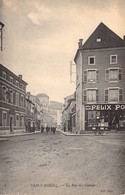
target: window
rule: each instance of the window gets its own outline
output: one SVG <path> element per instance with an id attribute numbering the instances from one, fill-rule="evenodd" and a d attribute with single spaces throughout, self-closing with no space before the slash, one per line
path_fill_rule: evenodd
<path id="1" fill-rule="evenodd" d="M 24 89 L 24 85 L 22 84 L 20 84 L 20 88 L 23 89 Z"/>
<path id="2" fill-rule="evenodd" d="M 19 94 L 20 93 L 16 92 L 16 105 L 19 105 Z"/>
<path id="3" fill-rule="evenodd" d="M 14 77 L 10 76 L 10 82 L 13 83 L 13 78 Z"/>
<path id="4" fill-rule="evenodd" d="M 95 65 L 95 56 L 89 56 L 88 59 L 88 65 Z"/>
<path id="5" fill-rule="evenodd" d="M 10 89 L 8 92 L 8 99 L 10 103 L 13 103 L 13 91 Z"/>
<path id="6" fill-rule="evenodd" d="M 110 68 L 112 69 L 107 69 L 105 73 L 105 79 L 106 81 L 110 81 L 113 82 L 122 80 L 122 69 L 120 68 Z"/>
<path id="7" fill-rule="evenodd" d="M 16 114 L 16 126 L 19 126 L 19 114 Z"/>
<path id="8" fill-rule="evenodd" d="M 117 55 L 110 55 L 110 64 L 117 64 Z"/>
<path id="9" fill-rule="evenodd" d="M 6 111 L 2 111 L 2 126 L 7 126 L 7 112 Z"/>
<path id="10" fill-rule="evenodd" d="M 2 86 L 2 99 L 3 101 L 7 101 L 7 88 L 4 86 Z"/>
<path id="11" fill-rule="evenodd" d="M 85 89 L 83 92 L 83 96 L 84 102 L 91 103 L 96 103 L 98 100 L 98 90 L 96 89 Z"/>
<path id="12" fill-rule="evenodd" d="M 96 41 L 97 42 L 101 42 L 101 38 L 97 38 Z"/>
<path id="13" fill-rule="evenodd" d="M 108 88 L 110 89 L 105 89 L 105 102 L 114 103 L 122 102 L 123 100 L 123 89 L 121 88 Z"/>
<path id="14" fill-rule="evenodd" d="M 96 71 L 94 70 L 88 70 L 88 75 L 87 73 L 88 79 L 87 78 L 88 82 L 95 82 L 96 80 Z"/>
<path id="15" fill-rule="evenodd" d="M 20 103 L 21 107 L 24 107 L 24 96 L 22 94 L 20 100 L 22 101 Z"/>
<path id="16" fill-rule="evenodd" d="M 16 85 L 19 86 L 19 83 L 16 79 Z"/>
<path id="17" fill-rule="evenodd" d="M 84 73 L 84 82 L 87 82 L 85 81 L 90 82 L 98 82 L 99 78 L 99 70 L 85 70 Z"/>
<path id="18" fill-rule="evenodd" d="M 3 70 L 2 75 L 2 77 L 6 79 L 6 74 Z"/>
<path id="19" fill-rule="evenodd" d="M 118 102 L 118 89 L 109 89 L 109 97 L 108 98 L 109 102 Z"/>

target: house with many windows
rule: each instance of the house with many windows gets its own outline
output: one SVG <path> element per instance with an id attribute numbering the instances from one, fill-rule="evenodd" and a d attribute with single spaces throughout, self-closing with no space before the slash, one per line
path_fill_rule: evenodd
<path id="1" fill-rule="evenodd" d="M 10 132 L 20 131 L 24 131 L 25 125 L 25 110 L 26 104 L 25 106 L 26 93 L 26 89 L 27 83 L 23 80 L 22 79 L 22 75 L 16 75 L 4 66 L 0 64 L 0 134 L 2 134 Z"/>
<path id="2" fill-rule="evenodd" d="M 78 47 L 74 60 L 76 64 L 76 128 L 79 132 L 92 129 L 93 125 L 101 125 L 105 126 L 108 130 L 111 129 L 125 129 L 125 35 L 122 39 L 105 25 L 101 22 L 95 30 L 85 42 L 84 45 L 82 39 L 79 40 Z"/>

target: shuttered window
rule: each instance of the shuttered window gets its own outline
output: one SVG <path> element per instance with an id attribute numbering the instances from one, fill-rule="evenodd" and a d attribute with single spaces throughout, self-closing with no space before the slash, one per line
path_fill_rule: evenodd
<path id="1" fill-rule="evenodd" d="M 94 69 L 92 70 L 85 70 L 84 73 L 84 79 L 83 77 L 84 82 L 90 82 L 88 83 L 97 82 L 99 81 L 99 70 Z"/>
<path id="2" fill-rule="evenodd" d="M 105 89 L 105 102 L 122 102 L 123 100 L 123 89 L 121 88 L 111 88 L 109 89 Z"/>
<path id="3" fill-rule="evenodd" d="M 105 72 L 105 80 L 108 81 L 112 81 L 110 82 L 117 81 L 121 81 L 122 79 L 122 69 L 120 68 L 113 68 L 109 69 L 106 69 Z"/>
<path id="4" fill-rule="evenodd" d="M 83 92 L 83 102 L 86 103 L 86 102 L 89 103 L 96 103 L 98 100 L 98 90 L 96 89 L 84 89 Z"/>

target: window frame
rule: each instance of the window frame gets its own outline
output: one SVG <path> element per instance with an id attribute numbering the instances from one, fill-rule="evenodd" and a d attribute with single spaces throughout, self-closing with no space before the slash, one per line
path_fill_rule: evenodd
<path id="1" fill-rule="evenodd" d="M 104 102 L 106 102 L 111 103 L 109 104 L 114 103 L 112 104 L 117 103 L 122 103 L 123 102 L 124 94 L 123 88 L 117 87 L 107 87 L 109 88 L 105 88 L 104 93 Z M 118 101 L 109 101 L 109 94 L 109 90 L 114 90 L 112 89 L 117 89 L 118 91 Z M 106 95 L 105 91 L 107 91 L 108 92 Z M 107 95 L 107 101 L 105 99 Z M 122 92 L 123 93 L 120 93 L 120 89 Z M 120 99 L 121 96 L 121 101 Z"/>
<path id="2" fill-rule="evenodd" d="M 117 54 L 112 54 L 114 55 L 110 55 L 110 64 L 117 64 L 118 62 L 118 58 Z M 116 56 L 116 62 L 112 62 L 112 57 L 115 56 Z"/>
<path id="3" fill-rule="evenodd" d="M 86 90 L 86 101 L 83 102 L 86 102 L 87 104 L 91 104 L 99 102 L 98 101 L 98 97 L 97 99 L 98 95 L 98 88 L 87 88 L 83 90 Z M 96 93 L 96 100 L 91 102 L 88 101 L 88 96 L 87 91 L 95 91 Z"/>
<path id="4" fill-rule="evenodd" d="M 118 67 L 113 67 L 111 68 L 105 69 L 105 81 L 109 81 L 107 82 L 113 83 L 118 82 L 123 80 L 123 72 L 122 68 Z M 111 79 L 110 76 L 110 71 L 112 70 L 117 70 L 118 72 L 118 79 L 113 81 L 114 80 L 109 80 Z M 121 74 L 121 78 L 120 80 L 120 76 Z M 108 71 L 108 72 L 107 73 L 107 71 Z"/>
<path id="5" fill-rule="evenodd" d="M 7 111 L 2 110 L 2 122 L 2 126 L 7 126 Z M 6 114 L 6 119 L 3 118 L 3 115 Z M 4 119 L 6 121 L 3 122 Z"/>
<path id="6" fill-rule="evenodd" d="M 5 71 L 2 71 L 2 78 L 6 79 L 7 77 L 7 75 Z"/>
<path id="7" fill-rule="evenodd" d="M 92 66 L 95 65 L 95 56 L 88 56 L 88 65 L 92 65 Z M 94 59 L 94 63 L 91 64 L 90 61 L 91 57 L 92 58 Z"/>
<path id="8" fill-rule="evenodd" d="M 10 75 L 9 80 L 12 84 L 13 82 L 13 77 L 11 76 Z"/>
<path id="9" fill-rule="evenodd" d="M 87 69 L 87 82 L 90 83 L 97 83 L 98 82 L 97 75 L 100 73 L 96 73 L 100 71 L 97 69 Z M 93 80 L 94 81 L 89 81 L 88 78 L 88 72 L 90 71 L 95 71 L 95 81 Z"/>

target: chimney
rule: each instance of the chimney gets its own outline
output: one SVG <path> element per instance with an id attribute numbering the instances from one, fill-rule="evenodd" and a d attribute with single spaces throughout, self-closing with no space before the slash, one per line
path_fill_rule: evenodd
<path id="1" fill-rule="evenodd" d="M 22 79 L 22 75 L 20 74 L 17 76 L 21 79 Z"/>
<path id="2" fill-rule="evenodd" d="M 83 39 L 79 39 L 78 46 L 79 49 L 82 49 L 82 43 Z"/>

